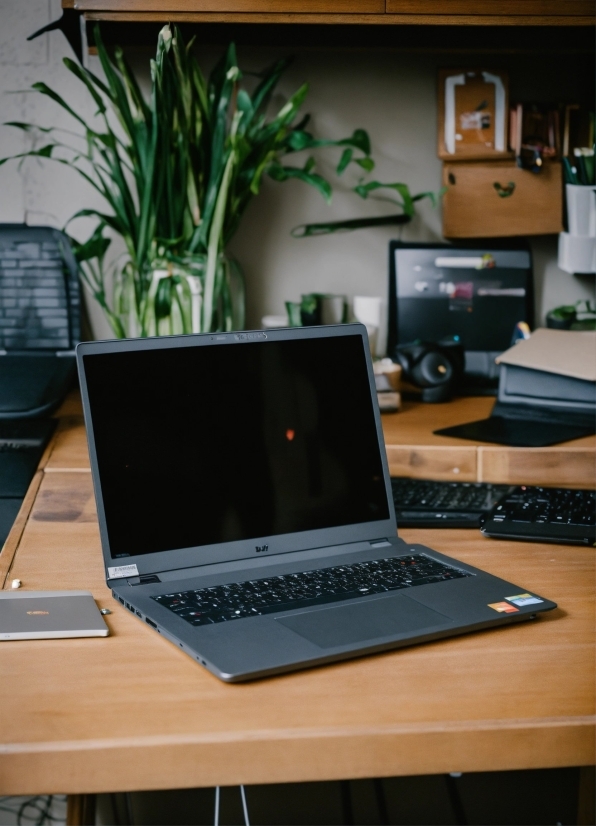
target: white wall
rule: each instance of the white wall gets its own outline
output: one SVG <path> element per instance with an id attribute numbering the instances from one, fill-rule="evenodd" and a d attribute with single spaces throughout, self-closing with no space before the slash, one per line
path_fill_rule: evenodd
<path id="1" fill-rule="evenodd" d="M 371 135 L 377 166 L 374 177 L 388 181 L 404 181 L 415 192 L 440 188 L 440 163 L 436 156 L 435 75 L 445 56 L 400 53 L 385 49 L 323 51 L 302 49 L 280 85 L 280 94 L 288 95 L 307 79 L 312 87 L 304 110 L 313 113 L 312 129 L 318 136 L 341 137 L 358 127 L 365 127 Z M 332 207 L 328 207 L 318 193 L 295 180 L 279 185 L 267 179 L 259 196 L 252 202 L 230 249 L 243 266 L 248 283 L 248 325 L 257 326 L 262 315 L 283 312 L 284 301 L 314 291 L 385 296 L 387 289 L 387 243 L 400 233 L 395 227 L 307 239 L 293 239 L 289 231 L 298 224 L 389 212 L 389 205 L 362 201 L 347 189 L 354 178 L 347 175 L 336 184 Z M 80 111 L 92 116 L 93 110 L 79 84 L 60 63 L 64 55 L 73 56 L 62 34 L 56 31 L 28 44 L 25 36 L 60 14 L 59 0 L 0 0 L 0 121 L 19 120 L 66 125 L 67 119 L 53 103 L 32 93 L 8 94 L 41 79 L 57 89 Z M 0 221 L 24 221 L 61 226 L 78 208 L 99 205 L 98 197 L 72 171 L 48 162 L 28 161 L 19 169 L 15 163 L 0 166 Z M 551 307 L 594 295 L 594 278 L 567 275 L 556 267 L 556 237 L 533 238 L 538 322 Z M 441 214 L 426 201 L 421 204 L 418 217 L 400 232 L 404 240 L 434 240 L 440 238 Z M 238 50 L 242 67 L 257 70 L 289 50 L 251 47 Z M 31 146 L 31 138 L 7 127 L 0 127 L 0 158 Z M 92 300 L 89 307 L 96 336 L 110 335 L 110 330 Z M 335 182 L 333 168 L 338 152 L 321 153 L 320 170 Z M 146 84 L 148 51 L 134 56 L 140 75 Z M 83 238 L 90 229 L 80 221 L 72 230 Z M 203 50 L 206 66 L 213 61 L 215 50 Z M 91 67 L 97 72 L 97 58 L 90 58 Z"/>

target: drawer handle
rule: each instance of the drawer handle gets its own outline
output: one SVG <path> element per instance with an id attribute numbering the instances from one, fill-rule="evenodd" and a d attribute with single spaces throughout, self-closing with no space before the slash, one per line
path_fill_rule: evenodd
<path id="1" fill-rule="evenodd" d="M 516 184 L 510 181 L 504 188 L 499 182 L 494 182 L 493 186 L 500 198 L 507 198 L 511 196 L 515 190 Z"/>

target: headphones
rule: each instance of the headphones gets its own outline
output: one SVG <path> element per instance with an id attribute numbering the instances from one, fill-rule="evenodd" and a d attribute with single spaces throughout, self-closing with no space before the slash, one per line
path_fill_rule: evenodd
<path id="1" fill-rule="evenodd" d="M 463 346 L 457 336 L 442 339 L 437 343 L 417 340 L 410 344 L 396 347 L 395 356 L 404 371 L 404 377 L 422 390 L 422 401 L 432 403 L 442 402 L 450 399 L 463 374 L 465 361 Z"/>

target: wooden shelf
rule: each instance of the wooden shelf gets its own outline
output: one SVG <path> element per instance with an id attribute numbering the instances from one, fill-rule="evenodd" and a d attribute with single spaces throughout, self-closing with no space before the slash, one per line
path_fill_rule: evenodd
<path id="1" fill-rule="evenodd" d="M 380 0 L 269 0 L 63 0 L 63 6 L 83 11 L 86 19 L 128 22 L 171 22 L 288 24 L 373 25 L 414 25 L 585 26 L 594 24 L 594 10 L 591 0 L 448 0 Z"/>

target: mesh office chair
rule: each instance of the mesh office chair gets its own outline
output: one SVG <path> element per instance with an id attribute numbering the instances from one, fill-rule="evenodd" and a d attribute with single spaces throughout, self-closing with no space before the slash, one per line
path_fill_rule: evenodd
<path id="1" fill-rule="evenodd" d="M 80 293 L 76 262 L 66 235 L 54 229 L 13 224 L 0 224 L 0 547 L 4 544 L 56 422 L 47 417 L 61 402 L 71 386 L 75 372 L 74 348 L 80 339 Z"/>
<path id="2" fill-rule="evenodd" d="M 74 349 L 80 338 L 80 292 L 76 262 L 67 237 L 59 231 L 48 227 L 32 227 L 16 224 L 0 224 L 0 419 L 37 418 L 51 413 L 60 403 L 71 385 L 75 371 Z"/>

